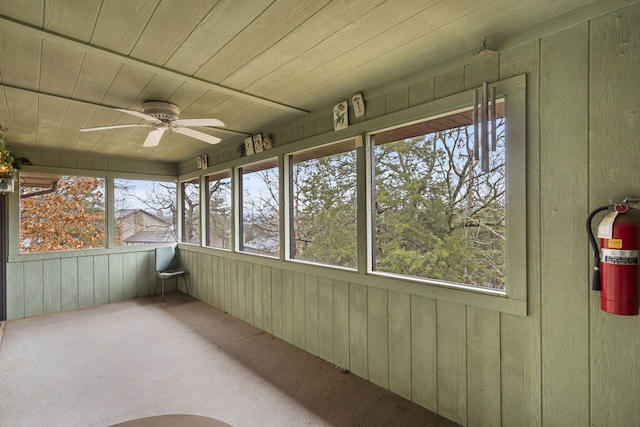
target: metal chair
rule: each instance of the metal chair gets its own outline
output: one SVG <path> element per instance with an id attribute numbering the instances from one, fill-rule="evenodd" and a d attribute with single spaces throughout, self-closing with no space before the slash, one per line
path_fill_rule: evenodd
<path id="1" fill-rule="evenodd" d="M 160 247 L 155 249 L 155 261 L 157 276 L 157 280 L 154 295 L 157 295 L 157 289 L 158 285 L 162 280 L 162 302 L 164 302 L 165 284 L 165 280 L 175 278 L 177 288 L 177 278 L 182 277 L 184 281 L 185 287 L 188 295 L 190 295 L 186 278 L 187 272 L 183 270 L 179 270 L 175 247 Z"/>

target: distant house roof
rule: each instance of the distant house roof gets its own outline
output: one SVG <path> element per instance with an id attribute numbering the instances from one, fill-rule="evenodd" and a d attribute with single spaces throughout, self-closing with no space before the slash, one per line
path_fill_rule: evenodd
<path id="1" fill-rule="evenodd" d="M 134 214 L 138 212 L 141 212 L 147 215 L 162 221 L 168 224 L 172 224 L 171 218 L 156 215 L 145 210 L 141 209 L 120 209 L 114 212 L 116 219 L 121 219 Z"/>
<path id="2" fill-rule="evenodd" d="M 174 233 L 165 231 L 157 230 L 145 230 L 137 233 L 123 240 L 124 242 L 133 244 L 148 243 L 157 243 L 176 242 L 176 237 Z"/>

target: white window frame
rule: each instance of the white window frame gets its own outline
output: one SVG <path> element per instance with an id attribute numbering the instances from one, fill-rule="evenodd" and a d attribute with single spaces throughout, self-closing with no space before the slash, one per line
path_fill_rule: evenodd
<path id="1" fill-rule="evenodd" d="M 460 110 L 468 109 L 473 103 L 475 88 L 425 104 L 424 108 L 416 108 L 414 117 L 398 114 L 398 120 L 394 122 L 392 115 L 387 117 L 388 125 L 366 133 L 368 142 L 365 146 L 368 172 L 367 187 L 367 274 L 374 277 L 394 279 L 445 288 L 462 290 L 466 292 L 485 294 L 516 300 L 526 304 L 526 129 L 525 76 L 520 76 L 511 79 L 490 84 L 495 87 L 497 99 L 504 98 L 506 124 L 505 152 L 506 196 L 506 245 L 505 254 L 506 270 L 505 291 L 471 286 L 440 280 L 406 276 L 374 270 L 373 262 L 375 247 L 375 238 L 372 223 L 374 202 L 373 197 L 374 189 L 372 135 L 388 130 L 447 116 Z"/>

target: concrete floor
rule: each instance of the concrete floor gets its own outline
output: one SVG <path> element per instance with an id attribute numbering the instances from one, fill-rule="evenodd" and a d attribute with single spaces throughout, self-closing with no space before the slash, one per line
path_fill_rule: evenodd
<path id="1" fill-rule="evenodd" d="M 140 418 L 168 414 L 190 414 L 215 418 L 236 427 L 247 426 L 450 426 L 456 425 L 390 392 L 335 367 L 320 359 L 208 305 L 179 293 L 171 293 L 161 305 L 158 298 L 141 298 L 84 309 L 6 322 L 4 336 L 0 346 L 0 423 L 3 427 L 24 426 L 106 426 Z"/>

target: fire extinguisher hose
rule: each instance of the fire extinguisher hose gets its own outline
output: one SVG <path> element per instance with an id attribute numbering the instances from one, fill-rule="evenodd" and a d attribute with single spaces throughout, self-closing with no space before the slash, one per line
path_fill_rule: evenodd
<path id="1" fill-rule="evenodd" d="M 593 249 L 594 253 L 594 271 L 592 281 L 592 290 L 599 291 L 601 290 L 600 272 L 600 251 L 595 237 L 593 233 L 592 226 L 592 220 L 597 213 L 607 210 L 611 209 L 613 205 L 609 205 L 605 206 L 601 206 L 590 213 L 586 222 L 586 228 L 589 241 Z"/>

